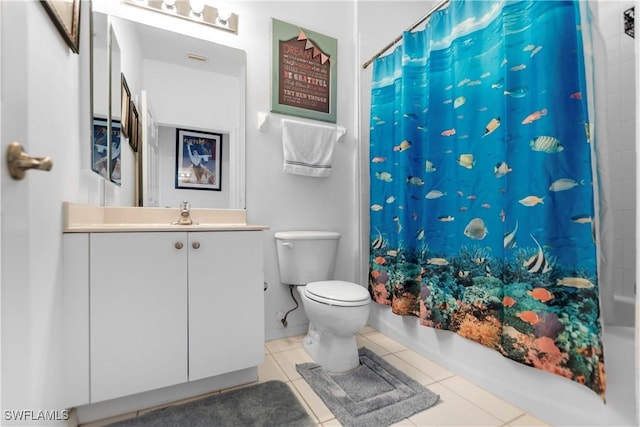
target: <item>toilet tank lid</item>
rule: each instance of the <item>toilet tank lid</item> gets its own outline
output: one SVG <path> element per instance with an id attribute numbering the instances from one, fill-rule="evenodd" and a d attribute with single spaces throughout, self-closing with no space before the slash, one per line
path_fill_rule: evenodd
<path id="1" fill-rule="evenodd" d="M 275 239 L 290 240 L 320 240 L 335 239 L 339 239 L 341 233 L 330 231 L 281 231 L 274 234 Z"/>

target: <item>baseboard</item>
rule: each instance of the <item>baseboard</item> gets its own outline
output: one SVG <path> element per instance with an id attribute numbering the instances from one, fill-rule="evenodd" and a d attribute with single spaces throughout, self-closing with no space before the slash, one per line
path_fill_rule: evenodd
<path id="1" fill-rule="evenodd" d="M 221 375 L 159 389 L 115 399 L 77 407 L 74 411 L 79 424 L 91 422 L 120 415 L 163 405 L 180 400 L 232 387 L 257 381 L 258 377 L 257 367 L 254 367 Z"/>

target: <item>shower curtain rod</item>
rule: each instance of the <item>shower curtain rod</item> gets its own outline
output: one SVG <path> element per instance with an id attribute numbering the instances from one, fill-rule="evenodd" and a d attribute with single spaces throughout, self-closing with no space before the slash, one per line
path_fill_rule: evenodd
<path id="1" fill-rule="evenodd" d="M 406 31 L 411 31 L 413 30 L 425 21 L 435 12 L 439 10 L 449 3 L 450 0 L 441 0 L 438 4 L 427 12 L 419 19 L 410 26 Z M 371 58 L 362 65 L 365 70 L 373 61 L 384 53 L 402 39 L 402 35 L 400 35 L 377 53 Z"/>

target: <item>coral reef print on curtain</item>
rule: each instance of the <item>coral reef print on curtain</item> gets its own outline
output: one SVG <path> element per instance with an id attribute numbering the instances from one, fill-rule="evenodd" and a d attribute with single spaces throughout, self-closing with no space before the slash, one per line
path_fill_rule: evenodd
<path id="1" fill-rule="evenodd" d="M 581 24 L 577 1 L 451 1 L 447 8 L 432 15 L 424 31 L 405 33 L 401 47 L 374 62 L 372 85 L 370 145 L 371 203 L 370 292 L 376 302 L 389 305 L 395 314 L 418 316 L 422 325 L 449 330 L 494 349 L 510 359 L 569 378 L 592 389 L 604 399 L 605 381 L 597 283 L 593 184 Z"/>

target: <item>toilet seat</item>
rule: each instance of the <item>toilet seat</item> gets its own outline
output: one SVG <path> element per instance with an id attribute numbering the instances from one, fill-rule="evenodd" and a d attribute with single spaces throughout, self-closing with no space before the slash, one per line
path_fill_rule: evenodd
<path id="1" fill-rule="evenodd" d="M 352 307 L 366 305 L 370 303 L 370 293 L 363 287 L 351 282 L 336 280 L 330 281 L 321 281 L 308 283 L 305 287 L 304 293 L 306 297 L 314 301 L 325 304 L 337 306 Z"/>

